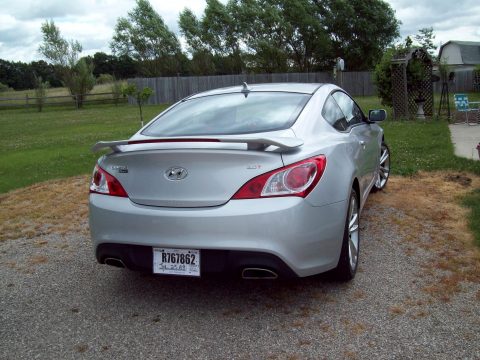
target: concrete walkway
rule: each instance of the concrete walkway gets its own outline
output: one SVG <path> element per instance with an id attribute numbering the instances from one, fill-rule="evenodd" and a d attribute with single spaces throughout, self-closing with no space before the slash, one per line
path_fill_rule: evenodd
<path id="1" fill-rule="evenodd" d="M 478 152 L 476 148 L 480 141 L 480 125 L 454 124 L 456 125 L 449 125 L 452 141 L 454 145 L 455 151 L 455 155 L 471 159 L 479 160 L 479 156 Z"/>

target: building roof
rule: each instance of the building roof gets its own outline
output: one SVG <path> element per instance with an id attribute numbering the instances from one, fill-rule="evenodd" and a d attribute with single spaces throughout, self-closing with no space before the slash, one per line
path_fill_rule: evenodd
<path id="1" fill-rule="evenodd" d="M 463 64 L 468 65 L 473 65 L 480 64 L 480 42 L 468 41 L 460 41 L 452 40 L 442 45 L 440 49 L 439 56 L 441 58 L 443 48 L 450 44 L 454 44 L 458 45 Z"/>

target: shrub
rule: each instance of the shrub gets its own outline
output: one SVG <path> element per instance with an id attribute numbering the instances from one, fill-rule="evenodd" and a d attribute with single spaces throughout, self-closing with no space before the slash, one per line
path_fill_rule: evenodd
<path id="1" fill-rule="evenodd" d="M 100 74 L 96 80 L 97 84 L 103 84 L 110 83 L 114 82 L 115 79 L 114 78 L 111 74 Z"/>
<path id="2" fill-rule="evenodd" d="M 123 93 L 125 84 L 120 80 L 116 80 L 116 78 L 112 76 L 113 81 L 111 83 L 110 87 L 115 105 L 117 106 L 119 102 L 122 95 L 125 96 L 127 95 Z"/>
<path id="3" fill-rule="evenodd" d="M 1 92 L 5 92 L 11 90 L 12 90 L 9 86 L 0 82 L 0 94 Z"/>
<path id="4" fill-rule="evenodd" d="M 377 92 L 382 104 L 386 106 L 392 106 L 392 92 L 391 69 L 391 61 L 397 50 L 396 48 L 389 48 L 384 54 L 380 62 L 376 65 L 374 75 L 374 81 L 377 87 Z"/>
<path id="5" fill-rule="evenodd" d="M 153 93 L 152 89 L 148 87 L 144 87 L 143 89 L 138 89 L 136 85 L 134 84 L 129 84 L 125 86 L 124 86 L 122 90 L 123 95 L 128 96 L 132 96 L 136 101 L 139 108 L 140 115 L 141 127 L 144 127 L 142 108 L 143 105 L 149 98 Z"/>

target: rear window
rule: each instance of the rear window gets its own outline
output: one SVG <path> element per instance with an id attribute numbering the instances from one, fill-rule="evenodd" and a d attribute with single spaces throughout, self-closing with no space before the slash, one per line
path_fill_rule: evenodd
<path id="1" fill-rule="evenodd" d="M 293 125 L 310 96 L 306 94 L 274 92 L 251 92 L 247 94 L 241 93 L 234 93 L 202 97 L 188 100 L 179 104 L 156 120 L 141 133 L 145 135 L 164 137 L 202 135 L 220 135 L 254 133 L 287 129 Z"/>

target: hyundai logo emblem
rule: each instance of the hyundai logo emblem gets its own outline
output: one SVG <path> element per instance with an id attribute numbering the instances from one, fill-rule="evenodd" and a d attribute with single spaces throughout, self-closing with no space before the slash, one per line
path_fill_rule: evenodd
<path id="1" fill-rule="evenodd" d="M 185 168 L 179 167 L 172 167 L 165 171 L 165 176 L 167 180 L 173 181 L 177 181 L 182 180 L 186 178 L 188 174 L 188 172 Z"/>

